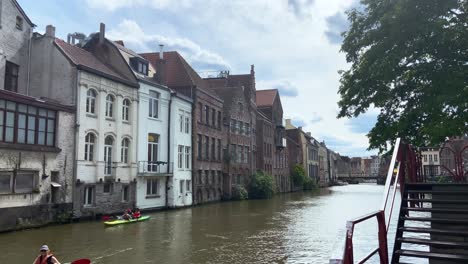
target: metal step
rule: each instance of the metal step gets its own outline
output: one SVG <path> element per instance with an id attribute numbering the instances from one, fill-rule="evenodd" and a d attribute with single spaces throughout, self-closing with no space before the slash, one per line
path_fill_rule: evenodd
<path id="1" fill-rule="evenodd" d="M 435 186 L 439 187 L 442 186 L 459 186 L 468 187 L 468 183 L 406 183 L 405 186 L 406 188 L 410 188 L 427 187 L 431 187 Z"/>
<path id="2" fill-rule="evenodd" d="M 454 225 L 467 225 L 468 227 L 468 219 L 453 219 L 441 218 L 421 217 L 401 217 L 402 220 L 409 221 L 432 222 L 435 223 L 456 224 Z"/>
<path id="3" fill-rule="evenodd" d="M 418 208 L 404 207 L 400 209 L 407 211 L 422 212 L 445 213 L 450 214 L 468 214 L 468 210 L 466 209 L 454 209 L 448 208 L 450 209 L 440 208 Z"/>
<path id="4" fill-rule="evenodd" d="M 468 196 L 468 191 L 458 191 L 460 190 L 454 191 L 442 191 L 424 190 L 407 190 L 406 192 L 409 194 L 423 194 L 421 193 L 428 194 L 436 194 L 453 195 L 459 195 Z"/>
<path id="5" fill-rule="evenodd" d="M 443 260 L 447 260 L 460 263 L 467 263 L 468 261 L 468 255 L 454 254 L 449 254 L 437 253 L 420 251 L 410 250 L 398 250 L 394 253 L 403 256 L 412 257 L 423 258 L 432 259 Z"/>
<path id="6" fill-rule="evenodd" d="M 404 232 L 421 233 L 425 233 L 442 235 L 449 236 L 457 236 L 468 237 L 468 231 L 457 230 L 437 229 L 431 228 L 411 227 L 402 227 L 398 229 Z"/>
<path id="7" fill-rule="evenodd" d="M 423 199 L 409 198 L 405 198 L 404 201 L 407 202 L 422 202 L 431 203 L 436 204 L 434 203 L 441 204 L 468 204 L 468 200 L 450 200 L 432 199 Z"/>
<path id="8" fill-rule="evenodd" d="M 404 243 L 414 244 L 425 245 L 440 247 L 448 247 L 453 248 L 468 249 L 468 242 L 464 242 L 446 241 L 433 240 L 423 239 L 411 238 L 407 238 L 403 237 L 405 238 L 397 238 L 397 241 Z"/>

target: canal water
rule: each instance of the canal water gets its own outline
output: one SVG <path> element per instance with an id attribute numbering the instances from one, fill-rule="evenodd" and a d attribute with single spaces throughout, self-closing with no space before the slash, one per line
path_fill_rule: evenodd
<path id="1" fill-rule="evenodd" d="M 383 187 L 373 184 L 359 184 L 333 187 L 317 193 L 307 192 L 278 195 L 269 200 L 257 200 L 226 202 L 152 213 L 149 221 L 133 224 L 105 228 L 101 222 L 86 222 L 0 234 L 0 263 L 32 263 L 41 244 L 48 244 L 62 264 L 80 258 L 90 258 L 93 264 L 140 263 L 321 263 L 327 263 L 332 251 L 342 244 L 336 242 L 343 236 L 346 220 L 369 212 L 378 208 L 381 203 Z M 371 249 L 377 246 L 376 232 L 377 226 L 374 222 L 357 226 L 355 234 L 355 259 L 362 257 Z"/>

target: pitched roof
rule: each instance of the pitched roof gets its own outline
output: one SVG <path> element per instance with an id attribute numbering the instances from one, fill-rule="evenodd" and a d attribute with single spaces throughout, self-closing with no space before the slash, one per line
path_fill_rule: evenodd
<path id="1" fill-rule="evenodd" d="M 256 93 L 256 103 L 258 107 L 267 106 L 272 106 L 276 97 L 278 94 L 278 90 L 276 89 L 270 89 L 268 90 L 257 90 Z"/>
<path id="2" fill-rule="evenodd" d="M 54 42 L 57 46 L 71 61 L 75 66 L 81 66 L 90 70 L 93 70 L 103 74 L 107 77 L 110 77 L 119 81 L 123 81 L 126 85 L 129 81 L 125 79 L 110 67 L 102 62 L 91 53 L 79 47 L 70 44 L 60 39 L 56 38 Z"/>
<path id="3" fill-rule="evenodd" d="M 16 0 L 12 0 L 12 1 L 19 11 L 23 16 L 26 20 L 32 27 L 36 27 L 36 26 L 29 18 L 19 4 Z"/>
<path id="4" fill-rule="evenodd" d="M 169 51 L 163 53 L 164 59 L 166 62 L 166 82 L 169 87 L 174 87 L 191 86 L 196 85 L 202 88 L 206 86 L 204 81 L 186 61 L 177 51 Z M 160 59 L 159 52 L 155 52 L 151 53 L 144 53 L 138 54 L 147 60 L 156 68 L 157 64 Z"/>

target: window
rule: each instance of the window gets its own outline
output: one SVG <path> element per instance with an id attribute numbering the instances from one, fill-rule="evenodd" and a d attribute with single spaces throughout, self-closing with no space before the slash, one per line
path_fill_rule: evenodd
<path id="1" fill-rule="evenodd" d="M 184 185 L 185 181 L 184 180 L 180 180 L 179 183 L 179 191 L 181 195 L 183 193 Z"/>
<path id="2" fill-rule="evenodd" d="M 112 191 L 112 183 L 104 183 L 103 190 L 104 193 L 111 193 Z"/>
<path id="3" fill-rule="evenodd" d="M 130 100 L 126 99 L 124 99 L 122 105 L 122 120 L 127 121 L 129 121 L 129 114 L 130 104 Z"/>
<path id="4" fill-rule="evenodd" d="M 433 157 L 432 154 L 427 155 L 429 156 L 429 162 L 432 162 L 433 161 Z"/>
<path id="5" fill-rule="evenodd" d="M 243 146 L 239 146 L 239 155 L 240 153 L 239 157 L 240 157 L 238 160 L 239 163 L 243 163 L 244 161 L 244 148 Z"/>
<path id="6" fill-rule="evenodd" d="M 216 127 L 216 110 L 214 109 L 212 109 L 212 115 L 211 113 L 212 122 L 212 126 L 215 127 Z"/>
<path id="7" fill-rule="evenodd" d="M 210 150 L 209 146 L 210 144 L 210 138 L 207 136 L 205 136 L 205 159 L 208 160 L 210 156 L 209 157 L 210 152 L 209 154 Z"/>
<path id="8" fill-rule="evenodd" d="M 122 189 L 122 202 L 126 202 L 129 201 L 129 186 L 123 186 Z"/>
<path id="9" fill-rule="evenodd" d="M 202 137 L 201 135 L 197 135 L 197 158 L 200 159 L 202 158 Z"/>
<path id="10" fill-rule="evenodd" d="M 249 136 L 250 134 L 250 124 L 249 123 L 245 123 L 245 135 Z"/>
<path id="11" fill-rule="evenodd" d="M 190 147 L 186 146 L 185 149 L 185 167 L 186 169 L 190 169 L 190 164 L 191 160 L 190 155 Z"/>
<path id="12" fill-rule="evenodd" d="M 182 111 L 179 111 L 179 130 L 182 134 L 183 131 L 184 125 L 184 115 Z"/>
<path id="13" fill-rule="evenodd" d="M 243 162 L 248 163 L 250 162 L 250 158 L 249 147 L 246 146 L 245 149 L 245 161 Z"/>
<path id="14" fill-rule="evenodd" d="M 236 162 L 237 160 L 237 154 L 236 145 L 232 145 L 231 156 L 231 158 L 232 162 Z"/>
<path id="15" fill-rule="evenodd" d="M 200 113 L 199 118 L 199 122 L 203 122 L 203 107 L 201 103 L 198 103 L 199 115 Z"/>
<path id="16" fill-rule="evenodd" d="M 188 134 L 190 133 L 190 113 L 188 112 L 186 112 L 185 119 L 185 133 Z"/>
<path id="17" fill-rule="evenodd" d="M 231 126 L 231 133 L 236 133 L 236 129 L 237 123 L 236 125 L 236 120 L 232 119 L 231 120 L 230 128 Z"/>
<path id="18" fill-rule="evenodd" d="M 222 118 L 221 113 L 222 112 L 218 111 L 217 120 L 217 128 L 220 129 L 221 129 L 221 122 Z"/>
<path id="19" fill-rule="evenodd" d="M 137 71 L 142 74 L 147 75 L 148 75 L 148 64 L 144 62 L 140 61 L 139 60 L 138 65 Z"/>
<path id="20" fill-rule="evenodd" d="M 129 150 L 130 140 L 128 138 L 124 138 L 122 141 L 121 152 L 121 162 L 124 163 L 128 163 L 129 161 L 128 157 L 129 155 Z"/>
<path id="21" fill-rule="evenodd" d="M 147 179 L 147 190 L 146 195 L 149 196 L 157 196 L 159 192 L 158 191 L 159 182 L 158 179 Z"/>
<path id="22" fill-rule="evenodd" d="M 434 162 L 438 162 L 438 155 L 436 154 L 434 154 Z"/>
<path id="23" fill-rule="evenodd" d="M 425 162 L 427 162 L 427 155 L 425 154 L 423 155 L 424 161 Z"/>
<path id="24" fill-rule="evenodd" d="M 217 152 L 218 156 L 217 154 L 217 160 L 220 161 L 221 161 L 221 146 L 222 148 L 221 144 L 221 140 L 219 139 L 217 139 L 218 143 L 217 148 L 218 146 Z"/>
<path id="25" fill-rule="evenodd" d="M 7 61 L 6 60 L 5 69 L 5 78 L 4 89 L 9 91 L 16 92 L 18 91 L 18 82 L 19 66 L 11 62 Z"/>
<path id="26" fill-rule="evenodd" d="M 205 113 L 205 123 L 208 124 L 209 124 L 210 119 L 209 118 L 210 113 L 209 108 L 209 106 L 205 105 L 204 111 Z"/>
<path id="27" fill-rule="evenodd" d="M 105 161 L 104 170 L 104 174 L 106 175 L 110 175 L 112 172 L 112 151 L 114 140 L 112 137 L 113 136 L 108 136 L 105 138 L 104 147 L 104 163 Z"/>
<path id="28" fill-rule="evenodd" d="M 242 135 L 244 134 L 244 123 L 240 121 L 239 124 L 239 134 Z"/>
<path id="29" fill-rule="evenodd" d="M 6 172 L 0 172 L 0 193 L 31 193 L 35 186 L 36 182 L 35 180 L 36 172 L 26 171 L 19 171 L 16 173 L 16 177 L 14 177 L 14 173 L 11 171 Z"/>
<path id="30" fill-rule="evenodd" d="M 186 180 L 186 190 L 187 192 L 191 192 L 191 180 Z"/>
<path id="31" fill-rule="evenodd" d="M 201 184 L 202 184 L 202 171 L 200 170 L 198 170 L 198 175 L 196 176 L 198 176 L 196 180 L 196 183 Z"/>
<path id="32" fill-rule="evenodd" d="M 109 94 L 109 95 L 106 96 L 106 103 L 105 116 L 111 118 L 113 117 L 113 105 L 115 100 L 114 96 L 113 96 Z"/>
<path id="33" fill-rule="evenodd" d="M 219 185 L 222 185 L 222 172 L 220 171 L 218 171 L 218 181 Z"/>
<path id="34" fill-rule="evenodd" d="M 149 135 L 148 133 L 148 150 L 147 148 L 148 154 L 148 160 L 147 158 L 148 163 L 147 167 L 148 171 L 152 172 L 156 172 L 158 168 L 158 166 L 156 162 L 158 161 L 158 151 L 159 135 L 150 133 Z"/>
<path id="35" fill-rule="evenodd" d="M 93 161 L 94 153 L 95 135 L 91 133 L 88 133 L 85 138 L 85 153 L 84 160 L 89 161 Z"/>
<path id="36" fill-rule="evenodd" d="M 55 126 L 56 112 L 49 110 L 26 105 L 0 99 L 0 142 L 4 142 L 24 144 L 32 144 L 54 146 L 55 144 Z"/>
<path id="37" fill-rule="evenodd" d="M 216 150 L 215 146 L 216 148 L 215 143 L 216 143 L 215 138 L 212 138 L 211 147 L 211 159 L 213 162 L 216 158 L 216 152 L 214 151 Z"/>
<path id="38" fill-rule="evenodd" d="M 84 201 L 83 203 L 85 206 L 89 206 L 93 205 L 94 197 L 94 187 L 85 187 L 84 192 Z"/>
<path id="39" fill-rule="evenodd" d="M 209 184 L 209 170 L 205 170 L 205 176 L 204 174 L 205 178 L 203 183 L 205 184 Z"/>
<path id="40" fill-rule="evenodd" d="M 184 147 L 180 145 L 178 147 L 178 167 L 179 169 L 183 168 L 183 155 Z"/>
<path id="41" fill-rule="evenodd" d="M 158 118 L 159 114 L 159 100 L 160 94 L 156 92 L 152 91 L 150 91 L 149 94 L 149 117 L 156 118 Z"/>
<path id="42" fill-rule="evenodd" d="M 97 94 L 95 90 L 91 89 L 90 88 L 87 92 L 86 105 L 86 112 L 88 113 L 95 114 L 96 104 L 96 100 Z"/>
<path id="43" fill-rule="evenodd" d="M 213 170 L 212 172 L 211 170 L 211 184 L 215 184 L 216 178 L 215 173 L 217 172 Z"/>
<path id="44" fill-rule="evenodd" d="M 16 29 L 21 30 L 23 30 L 23 19 L 19 16 L 17 16 L 16 19 Z"/>

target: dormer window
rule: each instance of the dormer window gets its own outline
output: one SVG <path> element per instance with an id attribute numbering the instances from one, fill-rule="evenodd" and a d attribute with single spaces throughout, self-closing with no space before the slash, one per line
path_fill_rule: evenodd
<path id="1" fill-rule="evenodd" d="M 148 61 L 138 57 L 134 57 L 130 59 L 130 63 L 133 70 L 137 72 L 146 76 L 148 75 Z"/>

